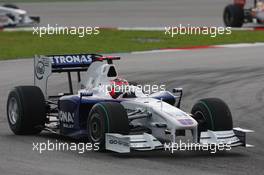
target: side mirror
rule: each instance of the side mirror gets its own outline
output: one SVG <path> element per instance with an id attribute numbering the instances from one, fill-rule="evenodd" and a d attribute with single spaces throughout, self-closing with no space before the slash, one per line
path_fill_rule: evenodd
<path id="1" fill-rule="evenodd" d="M 183 88 L 173 88 L 173 93 L 182 93 L 183 92 Z"/>
<path id="2" fill-rule="evenodd" d="M 182 96 L 183 94 L 183 88 L 173 88 L 172 92 L 175 93 L 179 93 L 180 95 L 179 94 L 179 99 L 178 103 L 176 107 L 179 108 L 180 108 Z"/>

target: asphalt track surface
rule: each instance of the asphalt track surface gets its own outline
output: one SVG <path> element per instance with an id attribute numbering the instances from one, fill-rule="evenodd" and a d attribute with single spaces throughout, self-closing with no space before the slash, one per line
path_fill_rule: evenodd
<path id="1" fill-rule="evenodd" d="M 233 114 L 234 126 L 239 126 L 250 129 L 254 129 L 256 133 L 252 133 L 248 141 L 256 147 L 254 148 L 235 148 L 230 151 L 215 154 L 211 154 L 207 152 L 190 151 L 184 152 L 179 151 L 173 154 L 166 152 L 137 152 L 130 155 L 125 155 L 121 156 L 114 153 L 107 153 L 87 152 L 83 155 L 73 151 L 63 152 L 58 151 L 39 153 L 32 150 L 32 142 L 47 142 L 48 139 L 54 142 L 57 140 L 64 142 L 70 142 L 71 140 L 44 133 L 38 136 L 15 136 L 8 127 L 6 119 L 5 107 L 8 91 L 14 86 L 32 84 L 32 60 L 28 59 L 27 60 L 5 61 L 0 62 L 0 159 L 0 174 L 33 175 L 37 174 L 68 175 L 76 174 L 109 175 L 123 174 L 130 175 L 142 174 L 146 175 L 175 174 L 238 174 L 242 175 L 247 174 L 259 175 L 263 173 L 264 152 L 263 147 L 264 140 L 263 136 L 264 130 L 264 121 L 263 117 L 264 111 L 264 76 L 263 47 L 245 48 L 232 48 L 159 53 L 151 54 L 119 54 L 124 58 L 116 62 L 121 75 L 131 81 L 136 81 L 140 83 L 152 83 L 165 84 L 168 90 L 174 87 L 184 87 L 183 109 L 189 111 L 197 99 L 208 97 L 219 97 L 226 101 L 229 105 Z M 55 81 L 51 79 L 50 92 L 53 93 L 67 88 L 63 79 L 59 78 Z"/>
<path id="2" fill-rule="evenodd" d="M 41 25 L 45 26 L 48 24 L 54 25 L 56 24 L 64 26 L 88 26 L 111 27 L 153 27 L 176 26 L 180 24 L 186 25 L 190 24 L 194 26 L 223 26 L 222 17 L 223 8 L 231 1 L 227 0 L 152 0 L 98 0 L 100 1 L 80 2 L 66 2 L 44 3 L 46 2 L 38 3 L 17 3 L 21 8 L 27 10 L 29 14 L 41 16 Z"/>

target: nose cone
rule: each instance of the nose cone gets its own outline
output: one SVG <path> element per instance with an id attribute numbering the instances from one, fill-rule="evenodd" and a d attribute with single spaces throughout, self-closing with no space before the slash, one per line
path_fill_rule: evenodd
<path id="1" fill-rule="evenodd" d="M 190 115 L 183 111 L 177 108 L 176 107 L 169 104 L 163 102 L 162 106 L 160 103 L 161 103 L 160 101 L 156 101 L 156 104 L 152 105 L 153 110 L 154 110 L 162 116 L 163 116 L 168 120 L 170 121 L 180 128 L 188 128 L 197 126 L 197 124 L 196 120 L 191 117 Z"/>

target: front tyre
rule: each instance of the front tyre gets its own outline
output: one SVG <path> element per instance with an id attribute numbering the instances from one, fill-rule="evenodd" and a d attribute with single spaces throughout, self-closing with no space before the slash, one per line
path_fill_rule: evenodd
<path id="1" fill-rule="evenodd" d="M 7 102 L 7 117 L 10 129 L 17 135 L 36 134 L 40 133 L 44 127 L 46 119 L 45 100 L 44 96 L 40 88 L 33 86 L 18 86 L 13 89 L 9 94 Z"/>
<path id="2" fill-rule="evenodd" d="M 231 4 L 227 6 L 226 6 L 225 10 L 224 8 L 223 18 L 225 26 L 230 27 L 242 27 L 242 26 L 244 22 L 244 12 L 242 8 L 237 5 Z"/>
<path id="3" fill-rule="evenodd" d="M 88 138 L 91 143 L 95 144 L 95 143 L 99 144 L 99 151 L 104 151 L 105 149 L 105 134 L 108 133 L 117 133 L 127 135 L 129 132 L 129 125 L 127 113 L 123 106 L 119 103 L 113 102 L 102 102 L 94 105 L 89 114 L 87 122 Z"/>
<path id="4" fill-rule="evenodd" d="M 193 107 L 191 111 L 191 115 L 192 114 L 194 119 L 198 122 L 198 129 L 199 137 L 201 132 L 209 130 L 215 131 L 219 131 L 232 130 L 233 128 L 232 116 L 229 108 L 226 103 L 222 100 L 217 98 L 205 98 L 207 99 L 202 99 L 197 102 Z"/>

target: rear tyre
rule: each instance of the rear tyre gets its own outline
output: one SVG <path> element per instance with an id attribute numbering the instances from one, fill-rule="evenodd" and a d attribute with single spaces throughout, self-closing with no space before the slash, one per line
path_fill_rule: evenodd
<path id="1" fill-rule="evenodd" d="M 46 119 L 45 100 L 44 96 L 40 88 L 33 86 L 18 86 L 13 89 L 9 94 L 7 104 L 7 117 L 10 128 L 14 133 L 18 135 L 33 134 L 37 134 L 41 132 L 44 127 Z"/>
<path id="2" fill-rule="evenodd" d="M 223 16 L 224 24 L 228 27 L 242 27 L 242 26 L 244 22 L 244 12 L 242 8 L 237 5 L 229 4 L 231 5 L 226 6 L 226 8 L 224 10 Z"/>
<path id="3" fill-rule="evenodd" d="M 216 98 L 205 98 L 207 99 L 202 99 L 197 102 L 193 107 L 191 111 L 192 114 L 194 119 L 198 122 L 198 129 L 199 137 L 201 132 L 209 130 L 216 131 L 232 130 L 233 128 L 232 116 L 229 108 L 225 102 L 220 99 Z"/>
<path id="4" fill-rule="evenodd" d="M 5 7 L 15 9 L 20 9 L 17 5 L 11 4 L 4 4 L 3 7 Z"/>
<path id="5" fill-rule="evenodd" d="M 259 19 L 257 19 L 257 23 L 260 24 L 264 24 L 264 22 Z"/>
<path id="6" fill-rule="evenodd" d="M 104 151 L 105 149 L 105 134 L 108 133 L 117 133 L 127 135 L 129 132 L 129 125 L 127 113 L 123 106 L 121 104 L 114 102 L 102 102 L 94 105 L 89 114 L 87 122 L 88 138 L 90 142 L 94 144 L 97 143 L 99 146 L 99 151 Z"/>

